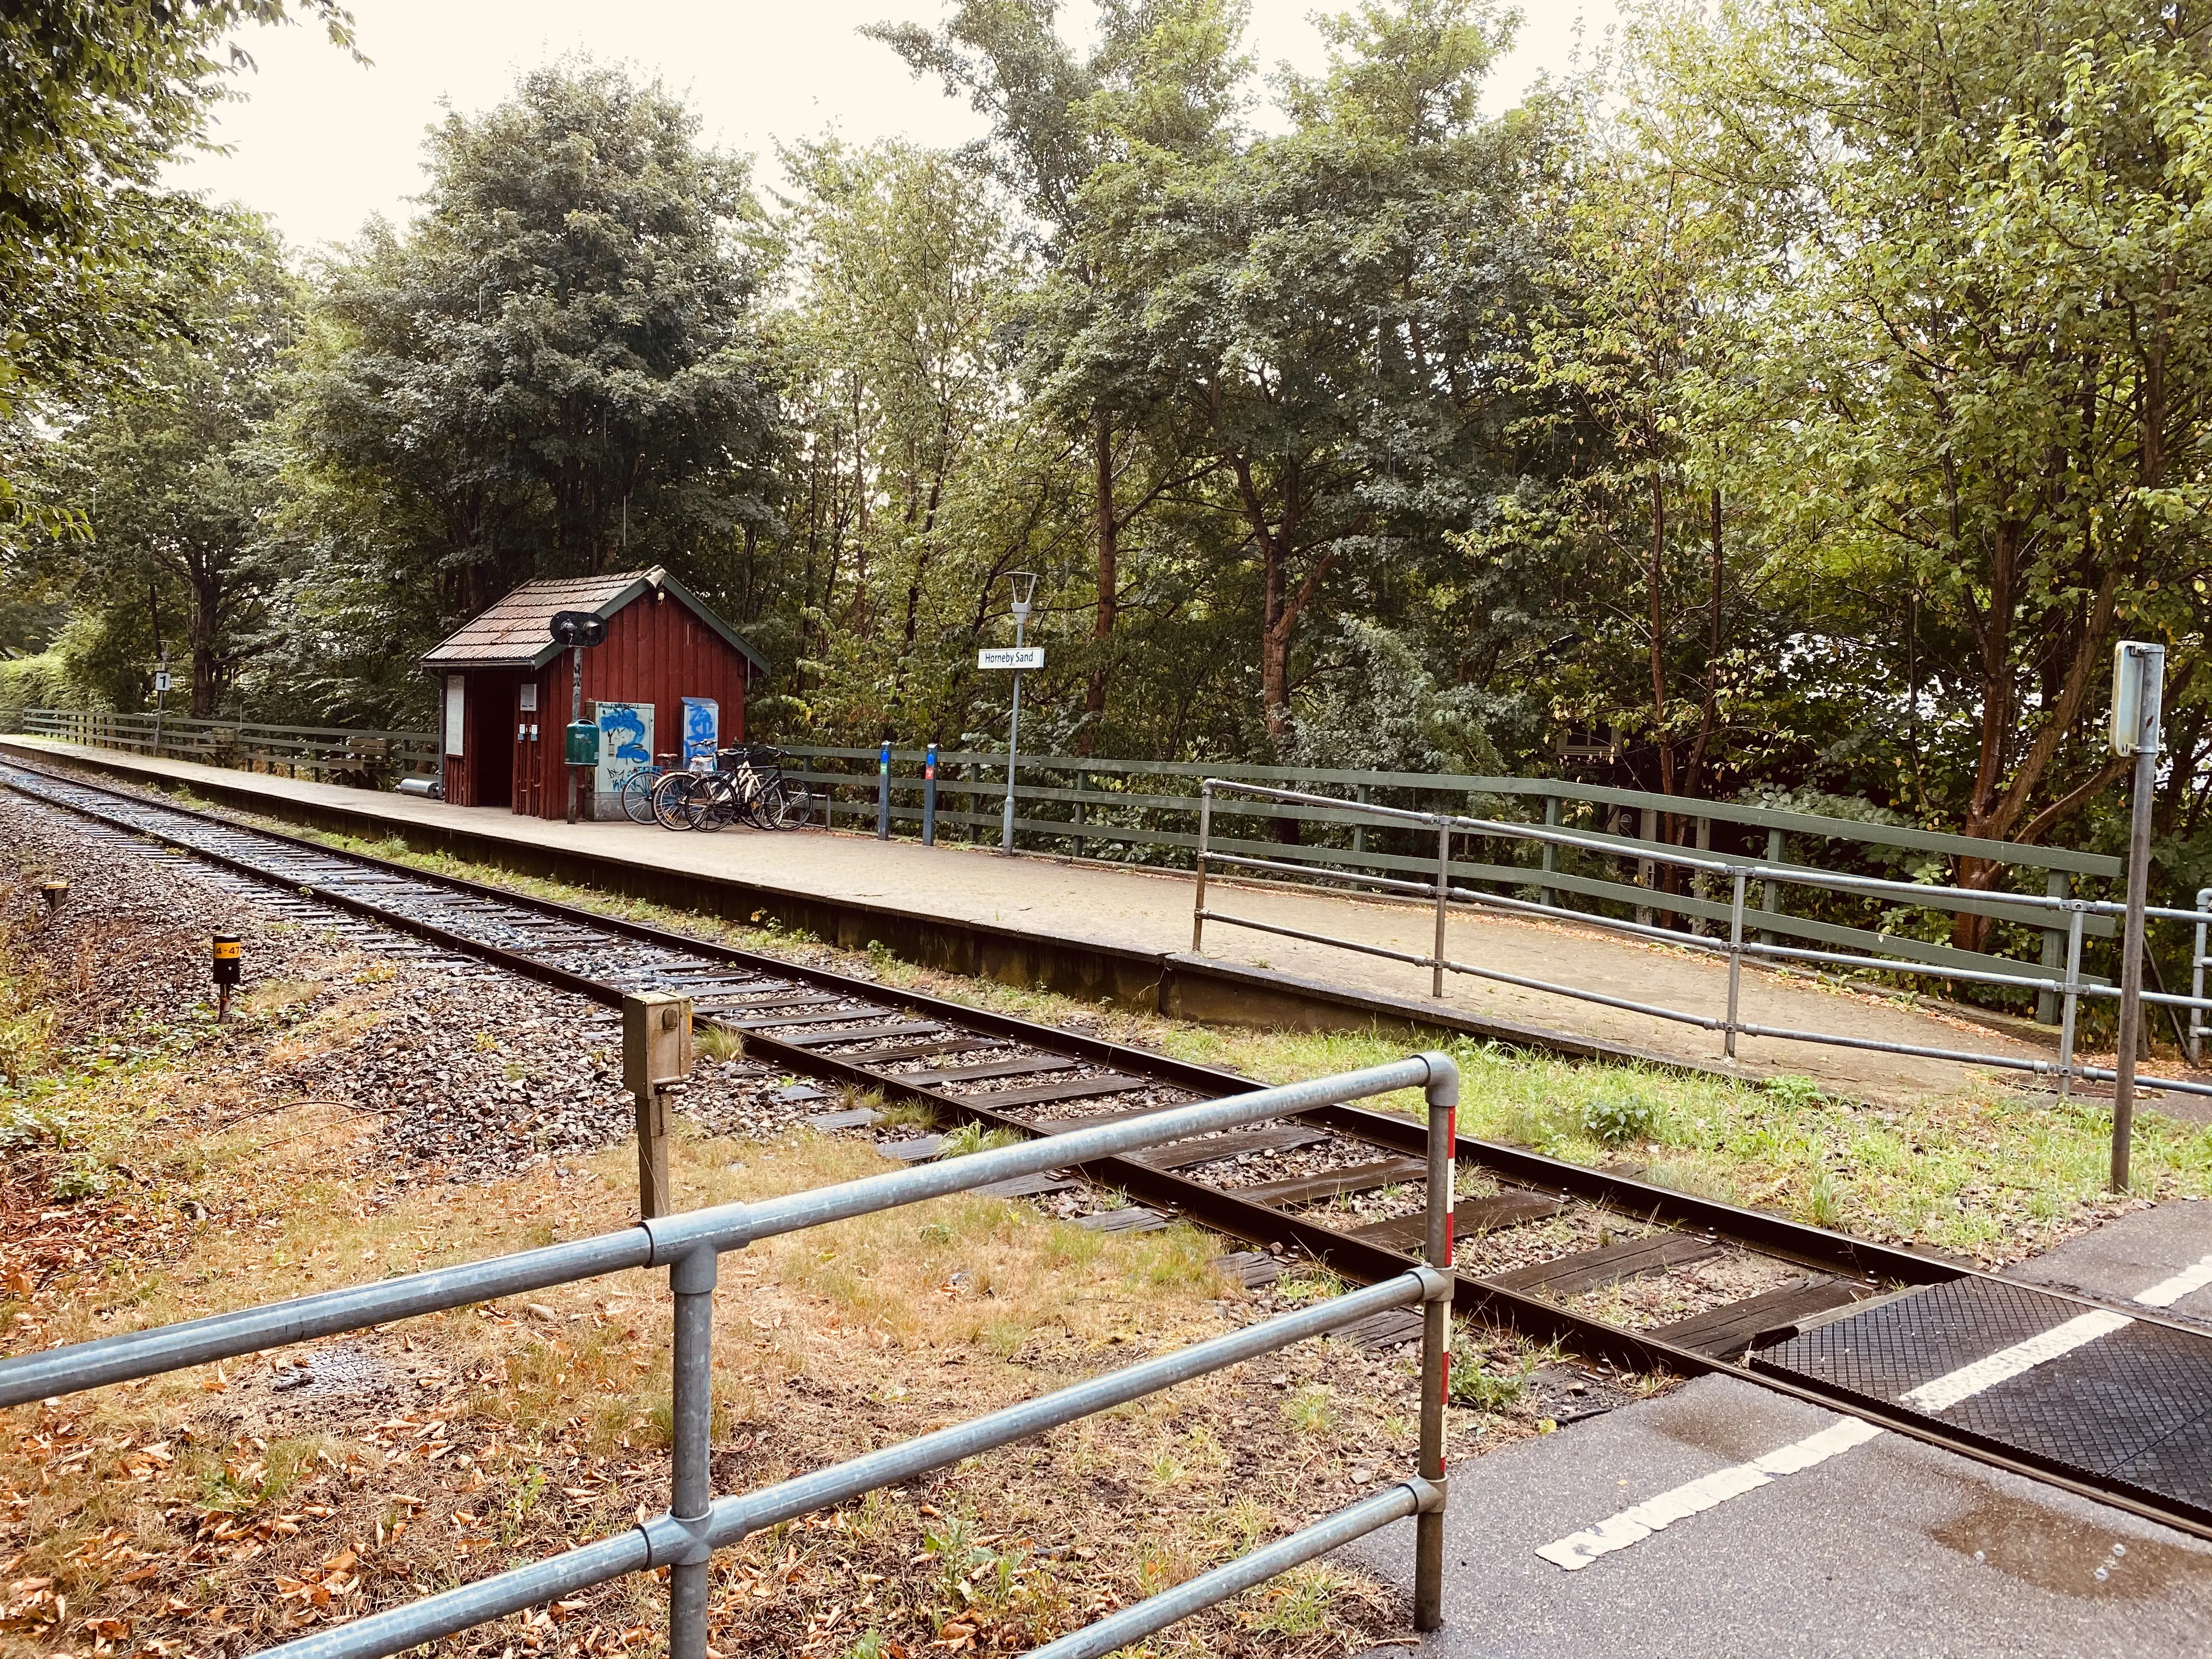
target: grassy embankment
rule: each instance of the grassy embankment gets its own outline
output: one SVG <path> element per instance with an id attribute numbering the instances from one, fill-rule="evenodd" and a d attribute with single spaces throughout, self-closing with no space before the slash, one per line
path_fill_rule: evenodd
<path id="1" fill-rule="evenodd" d="M 668 1305 L 664 1277 L 640 1272 L 0 1415 L 0 1651 L 189 1655 L 252 1646 L 617 1530 L 666 1492 Z M 69 975 L 10 948 L 0 991 L 12 1070 L 0 1099 L 9 1185 L 0 1247 L 0 1352 L 15 1352 L 618 1227 L 631 1218 L 632 1155 L 620 1146 L 485 1187 L 394 1182 L 369 1118 L 337 1100 L 270 1099 L 267 1079 L 374 1029 L 407 972 L 331 943 L 245 996 L 227 1028 L 207 1014 L 125 1019 L 76 1048 L 53 1046 L 70 1000 Z M 906 1652 L 1021 1650 L 1335 1505 L 1410 1455 L 1413 1429 L 1408 1367 L 1322 1343 L 1220 1376 L 763 1536 L 717 1557 L 713 1620 L 718 1652 L 864 1659 Z M 726 1262 L 717 1312 L 716 1484 L 733 1491 L 780 1478 L 1224 1328 L 1247 1301 L 1206 1265 L 1217 1244 L 1193 1229 L 1105 1238 L 1012 1203 L 967 1197 L 763 1243 Z M 1162 1651 L 1269 1655 L 1336 1653 L 1388 1633 L 1398 1610 L 1366 1580 L 1328 1568 L 1298 1573 L 1185 1628 Z M 761 1197 L 881 1170 L 866 1146 L 800 1133 L 769 1143 L 716 1139 L 685 1129 L 672 1162 L 686 1203 Z M 659 1640 L 660 1591 L 642 1579 L 606 1587 L 483 1635 L 519 1651 L 648 1652 Z M 1540 1429 L 1525 1413 L 1460 1420 L 1497 1438 Z"/>

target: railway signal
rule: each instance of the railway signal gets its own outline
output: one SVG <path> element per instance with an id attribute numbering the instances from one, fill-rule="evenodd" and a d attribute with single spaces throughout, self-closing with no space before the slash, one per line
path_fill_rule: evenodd
<path id="1" fill-rule="evenodd" d="M 2142 983 L 2153 805 L 2160 747 L 2165 647 L 2156 643 L 2123 641 L 2115 645 L 2111 747 L 2115 756 L 2133 757 L 2134 765 L 2122 953 L 2122 975 L 2115 1073 L 2110 1182 L 2114 1190 L 2124 1193 L 2129 1188 L 2137 1047 L 2141 1039 Z"/>

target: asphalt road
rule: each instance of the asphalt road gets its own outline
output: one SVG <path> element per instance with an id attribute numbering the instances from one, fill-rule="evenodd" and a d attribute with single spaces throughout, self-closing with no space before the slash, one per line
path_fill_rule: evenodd
<path id="1" fill-rule="evenodd" d="M 1576 1656 L 1787 1659 L 2061 1659 L 2061 1656 L 2199 1656 L 2212 1650 L 2212 1545 L 1893 1434 L 1882 1433 L 1800 1472 L 1778 1476 L 1570 1571 L 1535 1553 L 1656 1495 L 1778 1451 L 1844 1419 L 1734 1379 L 1705 1376 L 1674 1392 L 1461 1464 L 1453 1475 L 1448 1522 L 1446 1629 L 1417 1645 L 1376 1648 L 1372 1656 Z M 1411 1585 L 1412 1524 L 1403 1522 L 1345 1553 L 1399 1585 Z"/>
<path id="2" fill-rule="evenodd" d="M 2212 1654 L 2212 1545 L 2064 1492 L 1739 1381 L 1708 1376 L 1671 1393 L 1462 1463 L 1449 1489 L 1446 1630 L 1419 1644 L 1373 1650 L 1439 1656 L 1759 1656 L 1761 1659 L 1959 1659 L 2111 1655 L 2141 1659 Z M 2130 1214 L 2011 1270 L 2014 1275 L 2212 1328 L 2212 1204 L 2176 1201 Z M 1409 1589 L 1412 1528 L 1405 1523 L 1346 1553 Z"/>

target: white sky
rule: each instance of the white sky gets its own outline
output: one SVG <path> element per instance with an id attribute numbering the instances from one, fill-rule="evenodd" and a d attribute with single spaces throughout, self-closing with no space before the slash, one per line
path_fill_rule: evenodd
<path id="1" fill-rule="evenodd" d="M 307 26 L 253 31 L 243 40 L 259 68 L 238 80 L 245 99 L 225 107 L 216 136 L 231 153 L 197 157 L 174 170 L 173 181 L 267 213 L 296 249 L 350 238 L 373 212 L 404 223 L 422 184 L 420 142 L 445 101 L 468 112 L 500 102 L 520 74 L 575 50 L 659 76 L 702 115 L 705 138 L 722 147 L 769 157 L 773 142 L 835 131 L 857 143 L 895 135 L 939 146 L 973 138 L 981 125 L 967 106 L 913 78 L 889 50 L 854 33 L 861 24 L 889 19 L 936 25 L 945 12 L 937 0 L 351 0 L 365 68 Z M 1527 0 L 1517 48 L 1492 77 L 1488 104 L 1507 108 L 1540 73 L 1571 69 L 1578 22 L 1585 26 L 1585 52 L 1601 44 L 1615 0 Z M 1285 61 L 1310 72 L 1324 62 L 1309 0 L 1254 0 L 1248 46 L 1265 71 Z"/>

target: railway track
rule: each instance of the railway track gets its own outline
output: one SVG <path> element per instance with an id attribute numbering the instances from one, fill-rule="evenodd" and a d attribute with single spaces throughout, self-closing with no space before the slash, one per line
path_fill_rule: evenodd
<path id="1" fill-rule="evenodd" d="M 1604 1364 L 1639 1372 L 1726 1372 L 2212 1538 L 2212 1341 L 2201 1330 L 2131 1305 L 2124 1318 L 2102 1304 L 1496 1143 L 1459 1136 L 1454 1261 L 1457 1310 Z M 88 822 L 96 834 L 145 837 L 206 860 L 237 880 L 279 890 L 276 900 L 368 933 L 406 934 L 411 952 L 518 973 L 611 1006 L 632 992 L 673 992 L 692 997 L 696 1017 L 744 1034 L 748 1053 L 772 1066 L 877 1097 L 925 1103 L 940 1121 L 1039 1136 L 1261 1086 L 1238 1075 L 763 954 L 315 843 L 139 793 L 10 762 L 0 765 L 0 787 Z M 1346 1105 L 1004 1184 L 1003 1196 L 1042 1195 L 1083 1181 L 1128 1194 L 1130 1203 L 1085 1218 L 1104 1231 L 1162 1225 L 1179 1215 L 1257 1248 L 1224 1259 L 1255 1284 L 1279 1272 L 1279 1252 L 1298 1252 L 1358 1282 L 1401 1273 L 1419 1249 L 1425 1125 L 1419 1117 Z M 2119 1442 L 2085 1450 L 2081 1433 L 2041 1433 L 2033 1401 L 2015 1422 L 1916 1403 L 1914 1376 L 1953 1354 L 2081 1322 L 2088 1312 L 2149 1334 L 2160 1366 L 2188 1370 L 2203 1409 L 2185 1425 L 2207 1449 L 2150 1471 Z M 1395 1311 L 1346 1334 L 1372 1346 L 1413 1340 L 1418 1316 Z M 878 1143 L 895 1158 L 933 1156 L 939 1136 Z M 814 1120 L 823 1128 L 864 1128 L 873 1114 L 861 1105 Z M 1879 1348 L 1896 1361 L 1875 1376 L 1863 1356 Z"/>

